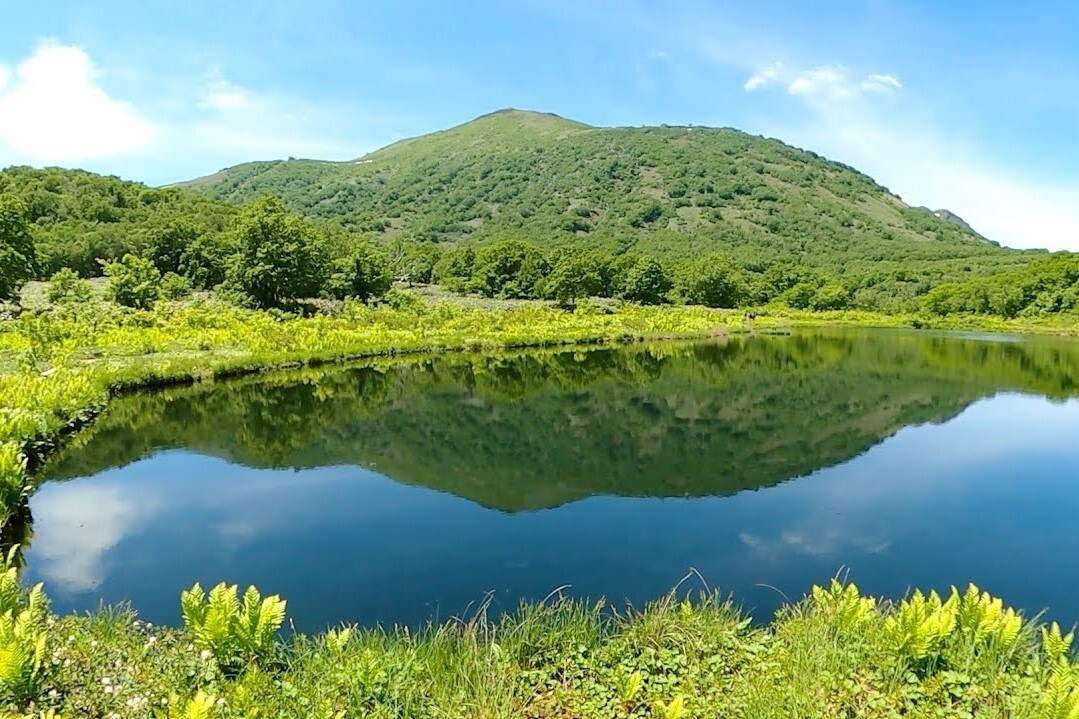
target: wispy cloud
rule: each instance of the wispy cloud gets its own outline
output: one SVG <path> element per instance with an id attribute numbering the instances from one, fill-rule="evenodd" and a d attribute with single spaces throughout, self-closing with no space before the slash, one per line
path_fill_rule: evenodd
<path id="1" fill-rule="evenodd" d="M 758 70 L 747 79 L 743 85 L 745 91 L 752 92 L 774 85 L 784 85 L 788 94 L 811 99 L 834 100 L 855 97 L 864 93 L 891 93 L 902 89 L 903 85 L 893 74 L 869 74 L 859 79 L 850 69 L 841 65 L 827 65 L 798 70 L 788 69 L 783 62 L 775 62 Z"/>
<path id="2" fill-rule="evenodd" d="M 208 80 L 201 98 L 199 100 L 199 107 L 222 111 L 237 110 L 247 107 L 251 101 L 251 95 L 248 90 L 234 84 L 221 76 L 220 71 L 214 71 Z"/>
<path id="3" fill-rule="evenodd" d="M 13 72 L 0 67 L 0 152 L 10 159 L 36 163 L 74 163 L 96 158 L 107 158 L 144 149 L 151 145 L 161 129 L 130 104 L 112 97 L 99 85 L 100 73 L 88 55 L 77 47 L 44 42 L 28 57 L 18 63 Z"/>
<path id="4" fill-rule="evenodd" d="M 871 74 L 864 79 L 860 86 L 863 90 L 870 91 L 886 91 L 899 90 L 903 88 L 902 84 L 895 76 L 884 74 Z"/>
<path id="5" fill-rule="evenodd" d="M 760 69 L 746 80 L 743 87 L 747 92 L 752 92 L 777 82 L 784 69 L 783 63 L 777 62 Z"/>

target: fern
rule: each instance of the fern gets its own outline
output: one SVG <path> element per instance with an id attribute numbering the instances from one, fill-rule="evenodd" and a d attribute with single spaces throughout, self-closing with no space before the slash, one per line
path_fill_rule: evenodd
<path id="1" fill-rule="evenodd" d="M 24 594 L 18 580 L 17 556 L 18 546 L 13 546 L 3 558 L 0 568 L 0 688 L 4 697 L 10 700 L 21 701 L 34 696 L 45 655 L 48 636 L 46 625 L 48 613 L 48 600 L 40 583 Z"/>
<path id="2" fill-rule="evenodd" d="M 1062 656 L 1056 659 L 1050 671 L 1048 680 L 1043 695 L 1040 715 L 1040 719 L 1079 719 L 1079 690 L 1076 686 L 1074 667 Z"/>
<path id="3" fill-rule="evenodd" d="M 333 629 L 328 631 L 325 636 L 325 642 L 328 649 L 335 654 L 342 652 L 352 638 L 355 632 L 354 628 L 350 626 L 346 626 L 339 629 Z"/>
<path id="4" fill-rule="evenodd" d="M 839 631 L 846 632 L 858 628 L 876 614 L 876 601 L 870 597 L 862 597 L 857 586 L 852 583 L 845 585 L 833 578 L 828 590 L 816 585 L 811 588 L 812 601 L 815 608 L 830 620 Z"/>
<path id="5" fill-rule="evenodd" d="M 947 601 L 943 601 L 937 592 L 933 591 L 927 596 L 917 589 L 910 598 L 900 603 L 894 615 L 888 617 L 883 628 L 897 654 L 909 660 L 916 669 L 928 670 L 938 663 L 944 644 L 956 627 L 959 604 L 958 594 L 953 590 Z"/>
<path id="6" fill-rule="evenodd" d="M 274 649 L 275 637 L 285 618 L 286 602 L 276 595 L 263 599 L 256 588 L 252 586 L 245 591 L 242 604 L 238 597 L 238 586 L 220 583 L 206 595 L 197 582 L 192 588 L 181 593 L 181 609 L 184 622 L 198 645 L 210 651 L 220 667 L 226 671 L 233 671 L 245 664 L 268 658 Z"/>
<path id="7" fill-rule="evenodd" d="M 991 645 L 1001 648 L 1011 648 L 1019 638 L 1023 624 L 1022 618 L 1015 610 L 1004 607 L 1002 600 L 979 590 L 974 584 L 970 584 L 959 603 L 957 614 L 957 623 L 960 631 L 969 637 L 977 645 Z"/>
<path id="8" fill-rule="evenodd" d="M 0 616 L 0 685 L 9 699 L 20 701 L 33 697 L 46 651 L 47 635 L 44 626 L 44 616 L 39 609 L 27 608 L 19 612 L 9 611 Z M 40 587 L 34 588 L 40 593 Z"/>
<path id="9" fill-rule="evenodd" d="M 170 699 L 167 712 L 156 712 L 155 716 L 165 719 L 210 719 L 214 712 L 215 706 L 215 699 L 200 689 L 193 697 L 185 702 L 181 702 L 180 698 L 174 694 Z"/>
<path id="10" fill-rule="evenodd" d="M 1054 622 L 1047 628 L 1043 626 L 1041 630 L 1043 648 L 1048 659 L 1051 663 L 1055 663 L 1061 659 L 1066 659 L 1070 653 L 1072 644 L 1074 640 L 1075 635 L 1074 631 L 1063 636 L 1060 627 L 1058 623 Z"/>

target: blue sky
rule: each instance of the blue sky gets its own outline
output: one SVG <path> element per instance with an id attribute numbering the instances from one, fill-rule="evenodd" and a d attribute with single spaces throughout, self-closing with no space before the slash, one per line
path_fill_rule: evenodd
<path id="1" fill-rule="evenodd" d="M 899 0 L 831 0 L 827 2 L 675 2 L 535 0 L 500 2 L 234 0 L 226 4 L 199 0 L 53 0 L 38 2 L 0 1 L 0 163 L 75 166 L 157 184 L 192 178 L 243 161 L 287 156 L 350 159 L 400 138 L 444 128 L 506 106 L 549 111 L 596 125 L 687 124 L 729 126 L 782 139 L 863 169 L 912 204 L 951 208 L 991 238 L 1013 246 L 1079 250 L 1079 4 L 1066 0 L 1037 3 Z"/>

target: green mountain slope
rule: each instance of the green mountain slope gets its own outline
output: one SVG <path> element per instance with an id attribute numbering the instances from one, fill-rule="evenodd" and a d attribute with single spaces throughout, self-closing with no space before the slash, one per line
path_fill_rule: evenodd
<path id="1" fill-rule="evenodd" d="M 551 115 L 505 109 L 449 130 L 399 142 L 348 163 L 296 160 L 247 163 L 185 185 L 217 199 L 243 203 L 266 191 L 282 197 L 291 208 L 309 216 L 336 219 L 352 229 L 440 242 L 516 235 L 545 245 L 582 241 L 616 250 L 631 247 L 670 259 L 694 258 L 704 251 L 726 250 L 745 260 L 783 259 L 858 273 L 909 260 L 955 261 L 976 258 L 999 263 L 1015 262 L 1017 253 L 999 249 L 964 225 L 922 208 L 913 208 L 863 174 L 810 152 L 730 129 L 690 127 L 594 128 Z"/>

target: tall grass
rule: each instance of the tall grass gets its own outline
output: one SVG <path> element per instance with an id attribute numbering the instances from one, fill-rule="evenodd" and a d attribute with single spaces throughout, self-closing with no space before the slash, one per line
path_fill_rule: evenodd
<path id="1" fill-rule="evenodd" d="M 126 611 L 102 611 L 87 617 L 48 618 L 44 658 L 29 695 L 6 694 L 11 710 L 57 711 L 61 716 L 146 717 L 156 708 L 211 704 L 215 717 L 560 717 L 601 718 L 762 717 L 817 718 L 978 717 L 1064 719 L 1079 711 L 1078 667 L 1070 660 L 1071 635 L 1021 620 L 1017 632 L 967 616 L 934 646 L 932 662 L 917 664 L 889 624 L 923 601 L 912 597 L 896 604 L 863 598 L 849 585 L 838 585 L 848 600 L 860 600 L 863 611 L 847 611 L 825 588 L 780 611 L 770 624 L 755 627 L 731 602 L 712 592 L 687 600 L 673 594 L 637 610 L 613 611 L 604 605 L 554 597 L 499 618 L 481 612 L 471 618 L 423 628 L 340 628 L 316 637 L 282 637 L 276 649 L 239 668 L 222 666 L 212 651 L 204 650 L 189 629 L 153 628 Z M 985 595 L 957 592 L 941 601 L 970 609 L 972 595 L 984 607 L 997 601 Z"/>

